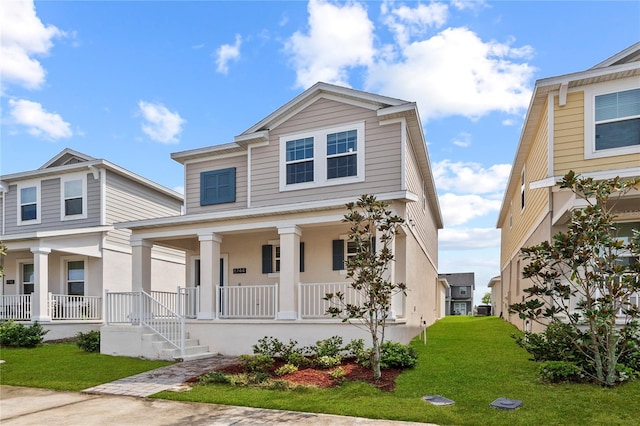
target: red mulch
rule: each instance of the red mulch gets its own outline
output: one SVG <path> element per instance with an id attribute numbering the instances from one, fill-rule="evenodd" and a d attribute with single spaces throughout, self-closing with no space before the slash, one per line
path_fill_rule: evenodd
<path id="1" fill-rule="evenodd" d="M 364 367 L 352 361 L 346 360 L 341 365 L 345 372 L 344 380 L 351 381 L 364 381 L 381 390 L 386 391 L 393 391 L 395 388 L 395 379 L 403 371 L 400 369 L 382 369 L 380 380 L 374 380 L 372 370 Z M 276 362 L 271 370 L 273 379 L 286 380 L 295 384 L 310 385 L 322 388 L 329 388 L 339 385 L 340 381 L 331 377 L 330 373 L 334 368 L 327 369 L 311 368 L 302 368 L 293 373 L 277 377 L 273 372 L 284 363 Z M 235 364 L 216 370 L 228 374 L 235 374 L 244 372 L 242 364 Z"/>

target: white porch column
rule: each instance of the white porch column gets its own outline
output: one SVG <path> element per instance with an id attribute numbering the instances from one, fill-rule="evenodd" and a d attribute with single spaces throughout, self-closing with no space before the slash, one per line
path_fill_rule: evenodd
<path id="1" fill-rule="evenodd" d="M 151 253 L 153 245 L 150 241 L 142 239 L 133 239 L 129 242 L 132 248 L 132 291 L 136 292 L 143 290 L 148 293 L 151 291 Z"/>
<path id="2" fill-rule="evenodd" d="M 32 321 L 45 322 L 51 321 L 51 317 L 48 310 L 48 256 L 52 250 L 48 248 L 37 247 L 30 249 L 34 256 L 34 292 L 32 296 Z"/>
<path id="3" fill-rule="evenodd" d="M 216 318 L 216 286 L 219 285 L 220 269 L 220 247 L 222 240 L 220 236 L 214 233 L 198 234 L 200 246 L 200 310 L 197 314 L 197 319 L 212 319 Z"/>
<path id="4" fill-rule="evenodd" d="M 403 311 L 403 306 L 404 296 L 401 292 L 393 296 L 391 302 L 391 308 L 389 316 L 389 319 L 396 319 L 398 314 Z M 383 278 L 394 284 L 395 284 L 396 280 L 395 267 L 395 261 L 391 261 L 388 265 L 386 272 L 383 274 Z M 388 244 L 388 248 L 395 259 L 395 248 L 396 238 L 394 237 Z M 377 252 L 383 248 L 383 242 L 376 235 L 376 242 Z"/>
<path id="5" fill-rule="evenodd" d="M 279 298 L 279 306 L 277 315 L 277 319 L 282 320 L 295 320 L 297 317 L 298 284 L 300 279 L 300 239 L 301 231 L 296 225 L 278 228 L 278 232 L 280 236 L 280 279 L 278 292 Z"/>

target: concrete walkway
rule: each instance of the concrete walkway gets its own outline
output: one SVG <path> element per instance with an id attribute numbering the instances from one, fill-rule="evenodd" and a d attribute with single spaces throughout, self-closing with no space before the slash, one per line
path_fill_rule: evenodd
<path id="1" fill-rule="evenodd" d="M 162 426 L 166 425 L 257 426 L 266 426 L 287 424 L 300 425 L 325 425 L 338 426 L 361 425 L 381 426 L 386 425 L 394 426 L 425 425 L 425 423 L 402 422 L 300 412 L 219 405 L 215 404 L 189 403 L 146 398 L 163 390 L 179 390 L 189 380 L 235 361 L 234 357 L 215 356 L 205 359 L 182 362 L 86 389 L 80 393 L 9 386 L 0 386 L 0 425 L 5 426 L 25 426 L 29 425 L 66 426 L 85 425 L 98 426 L 129 425 Z"/>

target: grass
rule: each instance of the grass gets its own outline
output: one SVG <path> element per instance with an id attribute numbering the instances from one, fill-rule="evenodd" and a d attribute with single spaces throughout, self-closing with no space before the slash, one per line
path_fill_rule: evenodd
<path id="1" fill-rule="evenodd" d="M 411 343 L 419 353 L 418 366 L 399 375 L 396 391 L 382 392 L 364 383 L 346 383 L 338 388 L 286 391 L 239 388 L 222 385 L 199 385 L 186 392 L 162 392 L 153 397 L 165 399 L 326 413 L 374 418 L 435 423 L 441 425 L 635 425 L 640 417 L 640 381 L 630 382 L 612 389 L 606 389 L 595 385 L 575 384 L 550 385 L 537 381 L 537 364 L 529 360 L 529 355 L 515 344 L 510 335 L 518 332 L 514 327 L 495 317 L 448 317 L 429 327 L 427 346 L 417 339 Z M 0 356 L 6 363 L 0 365 L 0 384 L 39 387 L 64 390 L 79 390 L 161 366 L 168 363 L 85 353 L 72 344 L 51 344 L 32 349 L 2 349 Z M 499 397 L 523 400 L 523 407 L 513 411 L 498 410 L 488 405 Z M 423 401 L 422 396 L 436 394 L 454 400 L 453 406 L 433 406 Z"/>
<path id="2" fill-rule="evenodd" d="M 166 361 L 151 361 L 134 358 L 118 357 L 85 352 L 72 343 L 57 343 L 53 344 L 44 344 L 36 348 L 0 348 L 0 358 L 6 361 L 0 365 L 0 384 L 70 391 L 79 391 L 94 386 L 171 364 Z"/>
<path id="3" fill-rule="evenodd" d="M 428 341 L 426 347 L 418 338 L 411 343 L 419 353 L 418 367 L 404 372 L 398 379 L 396 391 L 390 393 L 379 391 L 363 383 L 347 383 L 334 389 L 312 389 L 300 391 L 282 391 L 232 387 L 223 385 L 195 386 L 192 390 L 180 393 L 163 392 L 154 396 L 165 399 L 326 413 L 363 417 L 435 423 L 441 425 L 623 425 L 634 424 L 640 416 L 640 380 L 611 389 L 605 389 L 595 385 L 575 384 L 552 385 L 540 383 L 537 379 L 537 364 L 530 361 L 528 353 L 518 347 L 510 336 L 518 330 L 496 317 L 448 317 L 439 321 L 428 329 Z M 523 400 L 523 407 L 510 412 L 493 408 L 488 404 L 500 397 Z M 436 394 L 454 400 L 453 406 L 433 406 L 423 401 L 422 396 Z"/>

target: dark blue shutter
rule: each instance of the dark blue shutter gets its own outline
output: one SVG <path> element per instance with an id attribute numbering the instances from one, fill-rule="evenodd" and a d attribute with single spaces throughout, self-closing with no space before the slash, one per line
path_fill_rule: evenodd
<path id="1" fill-rule="evenodd" d="M 236 190 L 235 182 L 236 168 L 228 168 L 219 170 L 201 172 L 200 177 L 200 206 L 235 202 Z"/>
<path id="2" fill-rule="evenodd" d="M 299 271 L 302 272 L 304 272 L 304 242 L 300 242 L 300 252 L 299 250 L 300 258 Z"/>
<path id="3" fill-rule="evenodd" d="M 273 273 L 273 264 L 272 249 L 273 251 L 272 245 L 262 245 L 262 273 Z"/>
<path id="4" fill-rule="evenodd" d="M 376 252 L 376 239 L 377 238 L 373 237 L 371 239 L 371 251 L 374 255 Z"/>
<path id="5" fill-rule="evenodd" d="M 333 264 L 333 270 L 341 270 L 345 269 L 344 260 L 344 240 L 332 240 L 332 248 L 333 256 L 332 254 Z"/>

